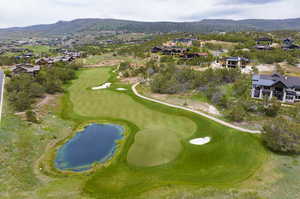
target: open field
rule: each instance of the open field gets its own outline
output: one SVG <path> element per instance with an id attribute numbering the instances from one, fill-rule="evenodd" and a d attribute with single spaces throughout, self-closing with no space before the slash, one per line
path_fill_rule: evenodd
<path id="1" fill-rule="evenodd" d="M 113 54 L 111 53 L 105 53 L 107 54 L 99 55 L 89 56 L 89 57 L 82 59 L 83 64 L 87 65 L 87 66 L 91 65 L 104 66 L 115 66 L 122 62 L 126 61 L 140 64 L 144 63 L 145 60 L 142 59 L 125 56 L 113 56 Z"/>

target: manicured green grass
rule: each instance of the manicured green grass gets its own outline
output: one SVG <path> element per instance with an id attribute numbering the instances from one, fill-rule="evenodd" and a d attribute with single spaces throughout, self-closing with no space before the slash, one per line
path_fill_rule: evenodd
<path id="1" fill-rule="evenodd" d="M 199 185 L 228 186 L 246 179 L 253 174 L 265 160 L 266 154 L 259 140 L 256 136 L 240 132 L 223 126 L 190 112 L 171 108 L 155 103 L 146 101 L 134 96 L 130 90 L 119 92 L 114 89 L 129 86 L 115 84 L 111 89 L 94 91 L 89 89 L 108 80 L 111 69 L 105 68 L 83 70 L 78 79 L 73 82 L 69 89 L 69 98 L 65 98 L 65 115 L 71 119 L 81 121 L 95 119 L 102 119 L 121 120 L 128 123 L 132 131 L 121 154 L 110 166 L 99 170 L 87 181 L 84 192 L 99 198 L 131 198 L 145 191 L 158 187 L 169 185 Z M 209 136 L 213 138 L 209 144 L 202 146 L 189 145 L 188 139 Z"/>
<path id="2" fill-rule="evenodd" d="M 41 54 L 42 53 L 49 53 L 49 52 L 51 48 L 50 46 L 40 45 L 37 45 L 33 46 L 23 46 L 23 47 L 33 51 L 35 53 Z"/>
<path id="3" fill-rule="evenodd" d="M 171 160 L 174 160 L 178 156 L 181 151 L 182 147 L 180 141 L 176 135 L 176 133 L 169 129 L 163 129 L 157 128 L 159 129 L 151 129 L 140 131 L 135 137 L 135 141 L 133 145 L 130 149 L 128 153 L 128 163 L 135 166 L 145 167 L 146 166 L 156 166 L 167 163 Z"/>

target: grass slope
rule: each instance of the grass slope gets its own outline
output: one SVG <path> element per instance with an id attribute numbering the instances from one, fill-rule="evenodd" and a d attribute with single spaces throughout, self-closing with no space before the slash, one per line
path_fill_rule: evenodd
<path id="1" fill-rule="evenodd" d="M 195 114 L 185 111 L 171 108 L 158 104 L 140 99 L 130 91 L 115 92 L 115 88 L 127 86 L 115 84 L 111 89 L 94 91 L 88 89 L 109 80 L 110 69 L 106 68 L 83 70 L 78 78 L 69 89 L 69 98 L 65 98 L 65 115 L 79 122 L 95 119 L 107 119 L 124 121 L 131 127 L 132 131 L 120 155 L 109 167 L 98 170 L 87 182 L 83 192 L 98 198 L 131 198 L 143 192 L 158 187 L 169 185 L 203 185 L 226 186 L 246 179 L 260 166 L 265 159 L 265 152 L 257 137 L 225 127 Z M 204 146 L 197 146 L 189 144 L 188 139 L 207 136 L 212 137 L 212 142 Z M 176 144 L 180 141 L 181 145 Z"/>

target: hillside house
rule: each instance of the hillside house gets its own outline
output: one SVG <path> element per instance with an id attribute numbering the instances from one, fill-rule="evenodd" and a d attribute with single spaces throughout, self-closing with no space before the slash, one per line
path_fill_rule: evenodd
<path id="1" fill-rule="evenodd" d="M 250 62 L 250 60 L 246 58 L 240 57 L 226 57 L 228 58 L 224 58 L 220 60 L 220 63 L 223 67 L 228 68 L 245 68 Z"/>
<path id="2" fill-rule="evenodd" d="M 270 50 L 272 49 L 273 39 L 266 37 L 261 37 L 263 38 L 259 38 L 256 40 L 256 44 L 255 48 L 259 50 Z"/>
<path id="3" fill-rule="evenodd" d="M 185 53 L 179 56 L 185 59 L 191 59 L 199 57 L 207 57 L 208 55 L 208 53 L 205 52 L 201 53 Z"/>
<path id="4" fill-rule="evenodd" d="M 34 75 L 36 75 L 40 70 L 41 69 L 39 65 L 36 65 L 34 66 L 30 64 L 19 64 L 15 66 L 12 69 L 12 71 L 13 75 L 17 75 L 19 74 L 26 73 Z"/>
<path id="5" fill-rule="evenodd" d="M 298 77 L 289 76 L 285 76 L 278 74 L 275 74 L 271 75 L 253 75 L 252 80 L 252 98 L 262 99 L 266 97 L 266 98 L 270 99 L 275 98 L 282 102 L 293 103 L 299 101 L 300 101 L 300 78 Z"/>
<path id="6" fill-rule="evenodd" d="M 300 49 L 300 46 L 295 44 L 294 45 L 294 40 L 290 38 L 287 38 L 283 40 L 283 43 L 282 48 L 285 50 Z"/>
<path id="7" fill-rule="evenodd" d="M 151 50 L 152 53 L 157 53 L 162 51 L 163 49 L 163 47 L 161 47 L 155 46 L 157 47 L 153 47 Z"/>
<path id="8" fill-rule="evenodd" d="M 174 55 L 187 53 L 189 50 L 188 48 L 172 47 L 154 47 L 154 49 L 153 47 L 151 51 L 152 53 L 156 53 L 160 52 L 165 55 Z"/>

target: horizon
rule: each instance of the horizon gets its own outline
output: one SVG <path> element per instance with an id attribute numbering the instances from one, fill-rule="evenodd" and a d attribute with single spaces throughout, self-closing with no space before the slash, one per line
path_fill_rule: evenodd
<path id="1" fill-rule="evenodd" d="M 228 19 L 233 20 L 256 19 L 282 19 L 299 18 L 300 16 L 297 8 L 300 7 L 300 2 L 296 0 L 206 0 L 205 2 L 197 0 L 187 0 L 184 2 L 177 0 L 167 0 L 163 1 L 157 0 L 140 1 L 136 0 L 127 0 L 125 6 L 123 1 L 119 0 L 103 0 L 99 1 L 95 0 L 45 0 L 41 1 L 35 0 L 24 0 L 20 3 L 19 0 L 12 0 L 8 1 L 4 1 L 0 3 L 0 18 L 1 16 L 0 28 L 25 27 L 40 24 L 52 24 L 61 21 L 71 21 L 77 19 L 87 18 L 106 19 L 117 19 L 133 21 L 152 22 L 183 22 L 200 21 L 204 19 Z"/>
<path id="2" fill-rule="evenodd" d="M 56 24 L 60 22 L 70 22 L 78 20 L 92 20 L 96 19 L 101 20 L 110 20 L 129 21 L 135 22 L 150 23 L 187 23 L 200 22 L 206 20 L 225 20 L 234 21 L 253 20 L 267 20 L 265 21 L 272 20 L 287 20 L 300 19 L 300 17 L 297 17 L 293 18 L 274 18 L 270 19 L 258 18 L 254 18 L 236 19 L 230 19 L 212 18 L 202 19 L 198 20 L 182 21 L 154 21 L 148 20 L 150 21 L 144 20 L 133 20 L 127 19 L 109 18 L 78 18 L 67 20 L 59 20 L 55 22 L 51 23 L 44 23 L 34 24 L 22 26 L 18 26 L 4 27 L 5 28 L 0 27 L 0 30 L 7 29 L 19 28 L 23 28 L 35 26 L 44 25 L 49 25 Z"/>

